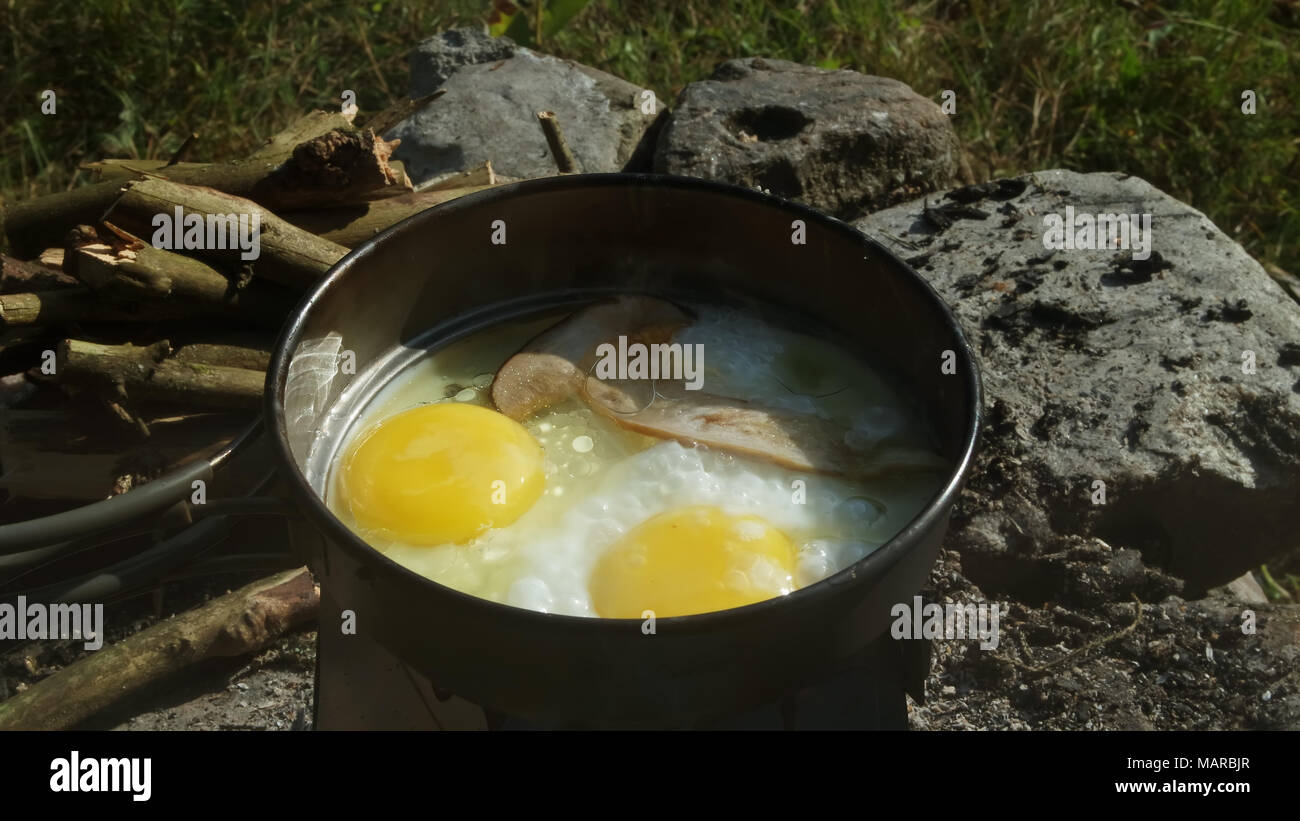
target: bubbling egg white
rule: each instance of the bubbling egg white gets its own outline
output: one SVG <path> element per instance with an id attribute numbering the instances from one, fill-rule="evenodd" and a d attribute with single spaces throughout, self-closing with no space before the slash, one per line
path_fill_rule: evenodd
<path id="1" fill-rule="evenodd" d="M 845 569 L 896 535 L 936 494 L 944 476 L 934 472 L 898 475 L 863 481 L 797 471 L 761 460 L 630 433 L 575 399 L 544 410 L 521 424 L 542 450 L 545 488 L 510 524 L 494 528 L 465 543 L 429 546 L 393 539 L 366 533 L 364 538 L 395 561 L 442 584 L 483 598 L 538 611 L 578 616 L 640 616 L 636 601 L 612 604 L 621 595 L 646 595 L 644 591 L 676 592 L 691 569 L 692 553 L 673 548 L 673 525 L 707 527 L 734 535 L 724 556 L 697 558 L 726 577 L 719 587 L 697 601 L 719 603 L 705 609 L 733 606 L 787 593 Z M 700 319 L 675 334 L 673 341 L 704 345 L 706 391 L 834 420 L 845 426 L 855 448 L 890 440 L 917 442 L 924 438 L 898 394 L 856 359 L 823 341 L 774 327 L 739 311 L 695 306 Z M 358 440 L 400 412 L 432 402 L 465 403 L 490 408 L 491 375 L 516 350 L 557 318 L 505 324 L 450 345 L 408 368 L 372 402 L 348 438 Z M 345 523 L 361 533 L 336 467 L 326 502 Z M 636 579 L 636 564 L 645 563 L 647 573 L 676 578 Z M 615 572 L 612 555 L 625 559 Z"/>

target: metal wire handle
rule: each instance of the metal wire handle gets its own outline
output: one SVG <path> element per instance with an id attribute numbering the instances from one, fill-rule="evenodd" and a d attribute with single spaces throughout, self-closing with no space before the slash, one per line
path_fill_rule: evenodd
<path id="1" fill-rule="evenodd" d="M 157 530 L 158 521 L 175 508 L 183 510 L 185 520 L 198 519 L 177 533 L 132 556 L 88 574 L 19 593 L 0 594 L 0 602 L 11 602 L 19 595 L 49 601 L 67 602 L 101 600 L 144 584 L 175 569 L 223 540 L 230 533 L 233 516 L 264 514 L 291 515 L 290 507 L 280 498 L 255 496 L 272 481 L 274 469 L 244 497 L 213 500 L 202 505 L 188 505 L 195 481 L 211 482 L 217 468 L 257 438 L 262 428 L 260 417 L 213 457 L 188 464 L 125 494 L 41 518 L 0 526 L 0 569 L 28 568 L 5 583 L 6 588 L 31 570 L 96 545 L 96 536 L 113 540 Z M 135 524 L 129 533 L 120 532 Z"/>

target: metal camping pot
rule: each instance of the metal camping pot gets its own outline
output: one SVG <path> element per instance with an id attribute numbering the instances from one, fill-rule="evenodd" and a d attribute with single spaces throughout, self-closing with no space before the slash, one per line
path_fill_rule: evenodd
<path id="1" fill-rule="evenodd" d="M 682 725 L 772 701 L 835 670 L 889 628 L 891 606 L 912 600 L 933 566 L 956 498 L 970 469 L 981 418 L 980 380 L 970 346 L 949 309 L 925 281 L 883 247 L 843 223 L 805 207 L 750 190 L 703 181 L 649 174 L 570 175 L 522 182 L 468 195 L 409 218 L 362 245 L 338 263 L 302 302 L 280 336 L 268 376 L 264 416 L 279 469 L 304 519 L 297 538 L 330 598 L 354 614 L 357 633 L 371 637 L 435 685 L 489 709 L 538 723 L 574 725 Z M 639 620 L 570 617 L 511 607 L 450 589 L 408 570 L 366 544 L 333 516 L 322 501 L 330 469 L 350 425 L 378 390 L 426 352 L 505 319 L 627 291 L 667 296 L 739 294 L 798 315 L 873 364 L 915 398 L 955 468 L 933 500 L 892 540 L 842 572 L 783 597 L 721 612 L 658 619 L 651 634 Z M 321 613 L 322 629 L 338 629 L 339 613 Z"/>

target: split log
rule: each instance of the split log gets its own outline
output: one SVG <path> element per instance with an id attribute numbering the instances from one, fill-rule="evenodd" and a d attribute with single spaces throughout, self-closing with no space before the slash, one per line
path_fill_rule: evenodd
<path id="1" fill-rule="evenodd" d="M 491 185 L 475 185 L 470 187 L 425 191 L 398 196 L 350 207 L 340 207 L 285 213 L 283 218 L 296 227 L 348 248 L 353 248 L 400 221 L 434 206 L 466 194 L 492 187 Z"/>
<path id="2" fill-rule="evenodd" d="M 47 248 L 40 252 L 36 260 L 37 264 L 62 271 L 64 252 L 60 246 L 59 248 Z"/>
<path id="3" fill-rule="evenodd" d="M 164 179 L 147 179 L 128 183 L 106 217 L 106 221 L 122 226 L 137 236 L 156 235 L 153 225 L 154 214 L 164 214 L 174 221 L 178 207 L 184 217 L 196 213 L 207 226 L 229 227 L 231 220 L 247 215 L 250 226 L 254 214 L 260 221 L 259 257 L 253 262 L 254 272 L 293 287 L 305 287 L 313 283 L 347 252 L 347 248 L 298 228 L 251 201 L 212 189 L 187 185 Z M 207 249 L 197 252 L 203 255 L 239 261 L 241 250 L 237 249 Z"/>
<path id="4" fill-rule="evenodd" d="M 87 656 L 0 704 L 0 730 L 68 729 L 130 694 L 199 662 L 212 658 L 241 656 L 258 651 L 285 634 L 317 617 L 320 592 L 304 567 L 267 577 L 160 623 Z"/>
<path id="5" fill-rule="evenodd" d="M 368 129 L 362 132 L 335 130 L 305 142 L 294 148 L 291 158 L 245 192 L 231 191 L 277 211 L 333 204 L 345 204 L 397 195 L 412 191 L 413 187 L 404 170 L 392 167 L 388 159 L 401 140 L 386 141 Z M 228 190 L 218 186 L 195 179 L 193 183 Z"/>
<path id="6" fill-rule="evenodd" d="M 118 235 L 96 236 L 87 229 L 72 235 L 66 258 L 66 270 L 87 286 L 112 299 L 130 301 L 161 300 L 173 305 L 190 306 L 196 310 L 229 314 L 276 328 L 282 324 L 293 304 L 290 294 L 267 283 L 241 281 L 196 258 L 155 248 L 134 236 L 118 231 Z"/>
<path id="7" fill-rule="evenodd" d="M 59 381 L 74 391 L 87 388 L 105 390 L 130 401 L 163 402 L 212 408 L 259 409 L 266 374 L 256 370 L 191 362 L 183 363 L 166 358 L 172 349 L 166 340 L 148 346 L 122 345 L 105 345 L 82 340 L 64 339 L 56 349 L 56 371 Z"/>
<path id="8" fill-rule="evenodd" d="M 299 207 L 310 202 L 343 203 L 405 193 L 414 190 L 408 178 L 388 165 L 388 158 L 397 142 L 388 143 L 370 132 L 330 131 L 297 145 L 287 159 L 268 154 L 237 162 L 217 164 L 184 164 L 141 171 L 146 178 L 163 179 L 187 185 L 207 187 L 252 200 L 271 210 Z M 11 203 L 4 216 L 4 227 L 11 245 L 19 256 L 29 256 L 60 240 L 65 232 L 75 225 L 99 223 L 121 193 L 123 181 L 110 179 L 56 194 Z M 125 164 L 118 164 L 119 169 L 130 168 Z"/>
<path id="9" fill-rule="evenodd" d="M 7 256 L 0 256 L 0 293 L 34 292 L 74 287 L 79 283 L 70 276 L 41 264 L 21 261 Z"/>

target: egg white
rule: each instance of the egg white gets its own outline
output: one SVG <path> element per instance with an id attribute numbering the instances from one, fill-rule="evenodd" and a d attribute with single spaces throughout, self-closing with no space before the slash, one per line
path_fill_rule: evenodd
<path id="1" fill-rule="evenodd" d="M 512 525 L 487 532 L 469 544 L 426 547 L 398 543 L 375 545 L 394 560 L 442 584 L 492 600 L 544 612 L 595 617 L 587 582 L 600 556 L 628 532 L 657 514 L 697 505 L 715 506 L 732 515 L 758 515 L 782 532 L 798 548 L 795 585 L 808 586 L 857 562 L 896 534 L 936 493 L 942 476 L 924 473 L 863 482 L 794 471 L 763 461 L 628 433 L 574 399 L 523 422 L 545 452 L 546 493 Z M 899 396 L 871 370 L 824 342 L 775 328 L 740 312 L 705 308 L 696 322 L 678 332 L 673 341 L 704 345 L 704 391 L 833 419 L 847 426 L 857 448 L 890 438 L 917 439 L 918 432 Z M 399 411 L 426 401 L 465 401 L 489 406 L 490 374 L 540 328 L 537 322 L 503 327 L 466 340 L 419 362 L 377 398 L 354 430 L 360 430 Z M 793 384 L 788 372 L 801 358 L 833 359 L 835 368 L 815 386 Z M 331 507 L 347 522 L 347 508 L 335 498 Z"/>

